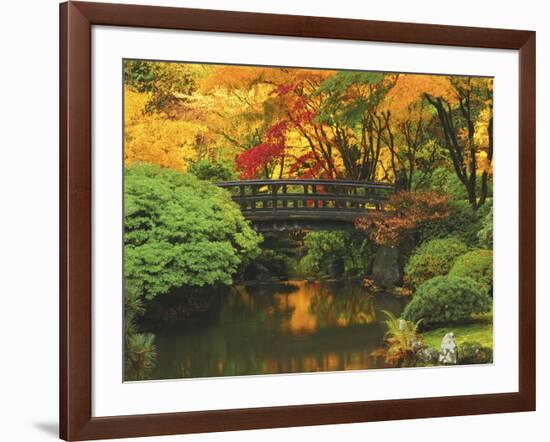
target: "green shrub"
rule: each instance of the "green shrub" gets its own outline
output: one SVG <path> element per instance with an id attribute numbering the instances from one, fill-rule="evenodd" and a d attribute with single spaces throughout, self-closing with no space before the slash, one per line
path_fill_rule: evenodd
<path id="1" fill-rule="evenodd" d="M 468 252 L 457 258 L 448 276 L 469 277 L 480 283 L 487 292 L 492 287 L 493 279 L 493 252 L 490 250 L 481 249 Z"/>
<path id="2" fill-rule="evenodd" d="M 263 249 L 261 253 L 253 262 L 257 264 L 260 264 L 268 269 L 273 275 L 278 276 L 286 276 L 288 273 L 289 262 L 289 258 L 283 253 L 279 251 L 268 249 Z"/>
<path id="3" fill-rule="evenodd" d="M 438 167 L 433 172 L 430 179 L 430 189 L 450 195 L 453 200 L 467 200 L 468 196 L 466 189 L 464 185 L 457 176 L 455 172 L 442 167 Z"/>
<path id="4" fill-rule="evenodd" d="M 231 181 L 236 179 L 237 175 L 235 171 L 234 165 L 228 162 L 221 162 L 204 160 L 200 160 L 190 165 L 188 171 L 200 179 L 213 182 L 222 181 Z"/>
<path id="5" fill-rule="evenodd" d="M 485 248 L 489 249 L 493 249 L 493 211 L 492 206 L 481 222 L 481 227 L 477 235 L 479 245 Z"/>
<path id="6" fill-rule="evenodd" d="M 434 221 L 428 221 L 420 224 L 417 230 L 419 243 L 432 239 L 442 238 L 450 236 L 455 236 L 465 243 L 470 246 L 477 246 L 479 242 L 478 232 L 482 227 L 488 212 L 491 210 L 492 200 L 489 200 L 475 212 L 467 200 L 449 200 L 448 205 L 450 210 L 450 214 L 448 218 Z"/>
<path id="7" fill-rule="evenodd" d="M 428 189 L 441 193 L 449 195 L 450 199 L 448 203 L 450 210 L 450 214 L 448 218 L 434 221 L 430 221 L 420 224 L 417 230 L 419 243 L 432 239 L 450 236 L 454 236 L 460 239 L 468 245 L 476 247 L 479 243 L 478 232 L 482 227 L 485 219 L 492 206 L 492 183 L 488 182 L 489 188 L 486 203 L 474 211 L 468 200 L 468 195 L 463 184 L 457 177 L 453 171 L 440 167 L 433 172 L 427 185 Z M 477 180 L 477 192 L 481 192 L 481 180 Z M 489 245 L 481 244 L 485 248 L 491 248 Z"/>
<path id="8" fill-rule="evenodd" d="M 147 379 L 150 376 L 156 364 L 156 357 L 155 336 L 152 334 L 145 334 L 139 333 L 136 323 L 136 318 L 145 312 L 143 302 L 137 294 L 127 287 L 125 291 L 124 302 L 124 325 L 125 329 L 124 338 L 124 377 L 126 381 Z"/>
<path id="9" fill-rule="evenodd" d="M 258 255 L 261 238 L 244 218 L 238 205 L 233 202 L 229 193 L 208 182 L 199 180 L 193 175 L 145 164 L 138 164 L 125 168 L 125 203 L 124 262 L 125 282 L 147 300 L 181 286 L 200 287 L 222 284 L 230 285 L 236 271 Z"/>
<path id="10" fill-rule="evenodd" d="M 493 352 L 491 348 L 483 346 L 477 342 L 464 342 L 463 344 L 458 346 L 458 364 L 485 364 L 493 362 Z"/>
<path id="11" fill-rule="evenodd" d="M 450 237 L 448 238 L 431 240 L 421 244 L 410 258 L 405 268 L 406 282 L 412 286 L 417 287 L 421 284 L 429 279 L 439 275 L 446 275 L 452 267 L 456 259 L 467 251 L 467 246 L 457 238 Z"/>
<path id="12" fill-rule="evenodd" d="M 307 248 L 307 254 L 303 259 L 303 266 L 308 270 L 315 273 L 324 273 L 328 271 L 329 267 L 338 261 L 344 262 L 345 274 L 352 276 L 361 276 L 367 273 L 367 270 L 372 262 L 376 249 L 373 242 L 369 241 L 366 233 L 359 232 L 329 231 L 317 231 L 310 232 L 304 237 L 304 242 Z"/>
<path id="13" fill-rule="evenodd" d="M 147 379 L 149 378 L 156 364 L 156 359 L 157 355 L 155 343 L 155 336 L 152 334 L 143 334 L 138 333 L 126 335 L 125 344 L 124 376 L 126 381 L 131 381 Z"/>
<path id="14" fill-rule="evenodd" d="M 447 325 L 453 323 L 464 322 L 471 319 L 472 314 L 488 312 L 491 307 L 491 299 L 483 288 L 475 281 L 469 277 L 439 276 L 427 281 L 419 286 L 411 301 L 406 307 L 402 316 L 405 320 L 417 322 L 422 319 L 422 326 Z"/>
<path id="15" fill-rule="evenodd" d="M 326 271 L 328 266 L 338 260 L 343 259 L 346 253 L 346 233 L 335 231 L 315 231 L 307 234 L 304 240 L 307 250 L 307 254 L 304 258 L 304 265 L 313 272 L 318 273 Z"/>
<path id="16" fill-rule="evenodd" d="M 466 188 L 453 170 L 450 170 L 443 167 L 438 167 L 432 172 L 428 185 L 432 190 L 444 193 L 449 194 L 453 200 L 468 200 L 468 194 Z M 492 183 L 489 179 L 488 186 L 488 191 L 487 196 L 492 198 Z M 476 192 L 478 195 L 481 191 L 481 181 L 479 178 L 476 183 Z"/>

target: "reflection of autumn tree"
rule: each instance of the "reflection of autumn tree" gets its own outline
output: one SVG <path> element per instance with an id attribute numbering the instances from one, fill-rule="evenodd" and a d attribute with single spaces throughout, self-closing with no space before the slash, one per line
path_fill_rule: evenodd
<path id="1" fill-rule="evenodd" d="M 327 296 L 322 293 L 316 293 L 311 297 L 310 311 L 315 314 L 320 325 L 321 326 L 333 325 L 344 326 L 355 324 L 369 324 L 376 321 L 376 314 L 374 296 L 370 295 L 358 296 Z"/>

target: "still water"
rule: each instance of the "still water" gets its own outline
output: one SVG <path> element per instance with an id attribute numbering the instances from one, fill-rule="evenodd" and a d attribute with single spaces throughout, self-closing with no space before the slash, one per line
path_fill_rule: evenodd
<path id="1" fill-rule="evenodd" d="M 234 286 L 228 293 L 220 294 L 215 303 L 205 312 L 194 315 L 177 326 L 156 334 L 157 363 L 151 379 L 164 379 L 326 371 L 334 371 L 376 368 L 376 360 L 371 355 L 372 351 L 383 346 L 383 337 L 385 330 L 383 309 L 398 314 L 403 308 L 403 303 L 392 295 L 384 293 L 371 294 L 357 282 L 324 282 L 288 281 L 290 282 L 250 286 Z"/>

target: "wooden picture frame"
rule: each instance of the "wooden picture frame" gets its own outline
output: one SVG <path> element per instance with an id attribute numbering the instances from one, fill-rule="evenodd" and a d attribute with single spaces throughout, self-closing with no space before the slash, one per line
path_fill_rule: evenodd
<path id="1" fill-rule="evenodd" d="M 60 5 L 60 437 L 66 440 L 78 440 L 145 436 L 358 422 L 527 411 L 535 410 L 535 95 L 535 32 L 524 31 L 313 17 L 96 3 L 67 2 Z M 92 252 L 91 35 L 92 25 L 103 25 L 335 39 L 519 50 L 519 214 L 519 391 L 507 393 L 341 403 L 106 417 L 92 417 Z"/>

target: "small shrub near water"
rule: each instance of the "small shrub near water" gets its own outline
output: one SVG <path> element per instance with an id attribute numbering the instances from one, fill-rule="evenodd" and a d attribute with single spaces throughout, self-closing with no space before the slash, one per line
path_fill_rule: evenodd
<path id="1" fill-rule="evenodd" d="M 422 320 L 422 326 L 428 326 L 464 322 L 471 319 L 472 314 L 488 312 L 491 307 L 491 299 L 485 290 L 474 280 L 467 277 L 445 276 L 438 276 L 427 281 L 419 286 L 412 300 L 406 307 L 402 316 L 405 320 L 412 321 Z"/>
<path id="2" fill-rule="evenodd" d="M 405 267 L 406 280 L 409 285 L 416 287 L 431 278 L 441 275 L 445 275 L 449 272 L 457 258 L 461 255 L 467 252 L 467 246 L 457 238 L 449 237 L 450 238 L 432 240 L 424 243 L 419 247 L 411 257 Z"/>
<path id="3" fill-rule="evenodd" d="M 125 374 L 125 380 L 130 381 L 148 379 L 156 364 L 156 357 L 155 336 L 152 334 L 144 334 L 138 333 L 126 336 L 125 345 L 125 364 L 124 368 Z"/>
<path id="4" fill-rule="evenodd" d="M 493 283 L 493 252 L 490 250 L 474 250 L 458 257 L 449 273 L 449 276 L 468 277 L 472 278 L 482 285 L 485 290 L 489 291 Z"/>
<path id="5" fill-rule="evenodd" d="M 140 380 L 145 379 L 150 375 L 156 364 L 156 357 L 155 336 L 152 334 L 143 334 L 139 332 L 135 322 L 136 318 L 144 313 L 143 301 L 140 298 L 133 290 L 126 290 L 124 299 L 125 303 L 124 309 L 125 317 L 124 326 L 125 324 L 124 367 L 125 381 Z"/>

